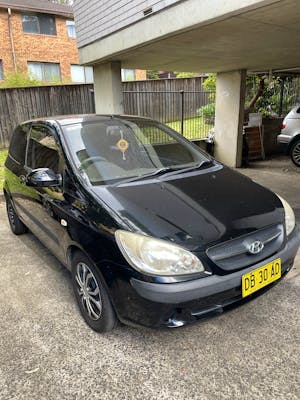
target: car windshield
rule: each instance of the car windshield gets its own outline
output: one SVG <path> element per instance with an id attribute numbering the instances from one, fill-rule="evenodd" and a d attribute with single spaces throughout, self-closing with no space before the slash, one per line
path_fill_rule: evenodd
<path id="1" fill-rule="evenodd" d="M 64 134 L 75 165 L 78 171 L 88 179 L 92 185 L 116 184 L 132 180 L 144 179 L 150 176 L 173 171 L 188 169 L 201 166 L 208 163 L 210 159 L 193 145 L 184 139 L 178 134 L 163 124 L 154 121 L 143 119 L 124 119 L 111 117 L 100 120 L 63 126 Z"/>

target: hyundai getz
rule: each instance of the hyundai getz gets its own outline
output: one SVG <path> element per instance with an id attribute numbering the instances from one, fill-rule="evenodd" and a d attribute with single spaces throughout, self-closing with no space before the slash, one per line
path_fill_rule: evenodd
<path id="1" fill-rule="evenodd" d="M 30 230 L 71 272 L 75 296 L 82 315 L 90 327 L 99 332 L 111 331 L 119 320 L 125 323 L 150 327 L 178 327 L 225 310 L 229 305 L 247 300 L 271 287 L 283 277 L 291 268 L 300 243 L 300 238 L 293 211 L 285 200 L 239 173 L 223 165 L 167 126 L 149 119 L 129 116 L 102 116 L 91 115 L 41 119 L 25 122 L 18 126 L 13 134 L 6 163 L 4 191 L 9 222 L 13 232 L 18 235 Z"/>

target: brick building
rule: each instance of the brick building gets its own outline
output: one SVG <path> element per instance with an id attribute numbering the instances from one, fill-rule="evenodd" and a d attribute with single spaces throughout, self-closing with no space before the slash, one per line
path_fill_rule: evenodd
<path id="1" fill-rule="evenodd" d="M 84 83 L 93 82 L 93 72 L 92 67 L 84 67 L 79 65 L 74 21 L 72 7 L 62 4 L 53 3 L 47 0 L 0 0 L 0 81 L 13 72 L 21 72 L 43 81 L 56 81 Z M 122 74 L 123 80 L 146 79 L 146 71 L 132 70 L 123 70 Z"/>
<path id="2" fill-rule="evenodd" d="M 79 66 L 78 59 L 78 54 L 72 8 L 66 5 L 52 3 L 46 0 L 20 0 L 4 1 L 0 0 L 0 78 L 4 78 L 7 75 L 15 71 L 29 74 L 43 81 L 60 80 L 72 82 L 73 81 L 92 80 L 92 69 Z"/>

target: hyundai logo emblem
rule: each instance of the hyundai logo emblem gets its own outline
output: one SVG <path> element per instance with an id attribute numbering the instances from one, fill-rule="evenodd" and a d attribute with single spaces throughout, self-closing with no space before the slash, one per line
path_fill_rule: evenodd
<path id="1" fill-rule="evenodd" d="M 260 253 L 263 249 L 264 247 L 264 243 L 260 241 L 256 240 L 258 241 L 255 241 L 249 245 L 248 246 L 248 252 L 252 254 L 256 254 Z"/>

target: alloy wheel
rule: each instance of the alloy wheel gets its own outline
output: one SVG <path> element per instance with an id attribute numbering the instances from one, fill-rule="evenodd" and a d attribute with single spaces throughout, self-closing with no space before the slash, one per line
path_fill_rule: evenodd
<path id="1" fill-rule="evenodd" d="M 76 271 L 75 278 L 77 285 L 77 290 L 83 307 L 88 316 L 94 321 L 99 320 L 102 314 L 102 301 L 99 286 L 96 278 L 90 268 L 83 262 L 79 262 L 76 267 Z"/>
<path id="2" fill-rule="evenodd" d="M 292 158 L 296 165 L 300 166 L 300 141 L 293 147 L 292 154 Z"/>

